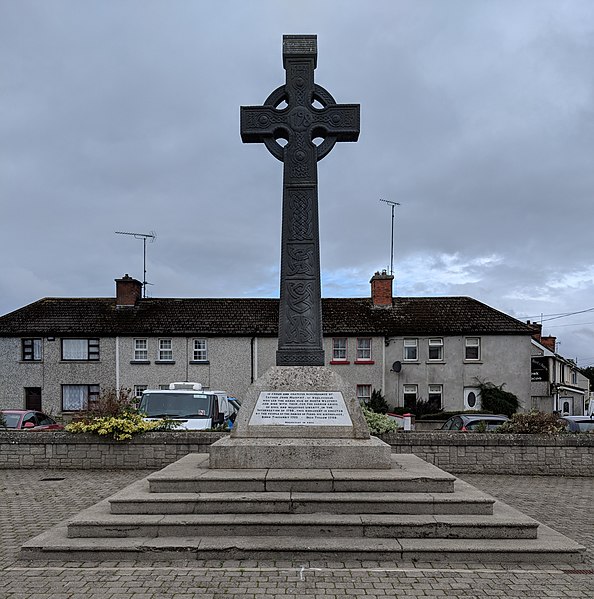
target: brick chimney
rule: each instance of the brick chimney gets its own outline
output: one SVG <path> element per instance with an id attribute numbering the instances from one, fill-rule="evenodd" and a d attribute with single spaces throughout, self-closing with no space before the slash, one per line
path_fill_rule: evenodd
<path id="1" fill-rule="evenodd" d="M 556 351 L 556 337 L 554 336 L 541 336 L 540 343 L 552 352 L 555 353 Z"/>
<path id="2" fill-rule="evenodd" d="M 534 331 L 532 337 L 539 343 L 554 353 L 555 353 L 556 349 L 556 337 L 552 336 L 542 336 L 542 324 L 534 322 L 530 322 L 528 319 L 527 323 Z"/>
<path id="3" fill-rule="evenodd" d="M 139 298 L 140 299 L 142 295 L 142 283 L 126 274 L 125 274 L 123 278 L 115 279 L 116 285 L 116 306 L 134 306 Z"/>
<path id="4" fill-rule="evenodd" d="M 371 297 L 373 306 L 386 307 L 392 307 L 392 287 L 394 276 L 387 274 L 386 269 L 381 272 L 376 272 L 370 281 L 371 287 Z"/>

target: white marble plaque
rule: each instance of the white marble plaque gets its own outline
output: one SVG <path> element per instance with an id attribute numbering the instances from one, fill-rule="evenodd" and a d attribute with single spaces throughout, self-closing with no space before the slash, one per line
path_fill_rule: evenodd
<path id="1" fill-rule="evenodd" d="M 352 426 L 352 422 L 347 409 L 342 393 L 338 392 L 261 392 L 248 425 L 305 426 Z"/>

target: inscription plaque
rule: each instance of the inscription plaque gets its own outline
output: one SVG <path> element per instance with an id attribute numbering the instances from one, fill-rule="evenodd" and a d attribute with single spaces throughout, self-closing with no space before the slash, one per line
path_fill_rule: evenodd
<path id="1" fill-rule="evenodd" d="M 337 426 L 353 426 L 347 408 L 341 392 L 290 392 L 261 392 L 249 422 L 250 425 Z"/>

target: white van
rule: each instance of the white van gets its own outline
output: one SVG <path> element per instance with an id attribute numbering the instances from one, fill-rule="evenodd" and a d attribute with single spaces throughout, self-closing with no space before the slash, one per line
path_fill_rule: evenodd
<path id="1" fill-rule="evenodd" d="M 161 390 L 144 390 L 139 406 L 139 411 L 145 414 L 145 420 L 150 421 L 164 419 L 174 420 L 178 425 L 175 430 L 204 430 L 225 424 L 235 410 L 228 401 L 226 392 L 222 391 L 203 390 L 201 383 L 183 382 L 170 383 L 169 389 Z"/>

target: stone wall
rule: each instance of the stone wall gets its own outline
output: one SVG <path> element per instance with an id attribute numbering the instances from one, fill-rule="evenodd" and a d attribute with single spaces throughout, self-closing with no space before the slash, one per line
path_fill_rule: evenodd
<path id="1" fill-rule="evenodd" d="M 385 435 L 382 439 L 391 444 L 393 453 L 413 453 L 447 471 L 454 473 L 477 473 L 576 476 L 594 476 L 594 435 L 568 435 L 550 436 L 414 432 Z M 222 437 L 225 433 L 188 432 L 150 433 L 135 438 L 128 442 L 114 442 L 91 435 L 76 435 L 63 432 L 17 431 L 0 431 L 0 468 L 83 469 L 159 469 L 191 452 L 205 453 L 212 442 Z"/>

